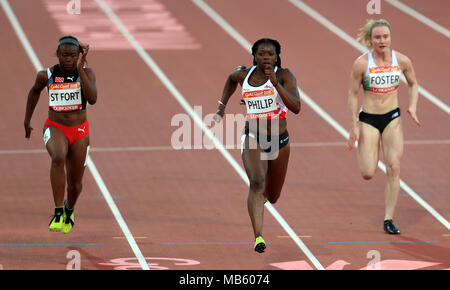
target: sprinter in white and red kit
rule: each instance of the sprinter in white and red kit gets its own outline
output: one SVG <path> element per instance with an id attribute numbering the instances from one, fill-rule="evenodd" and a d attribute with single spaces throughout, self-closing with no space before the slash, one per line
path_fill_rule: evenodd
<path id="1" fill-rule="evenodd" d="M 280 57 L 281 47 L 277 40 L 265 38 L 255 42 L 252 48 L 253 66 L 248 68 L 240 66 L 230 74 L 226 82 L 216 113 L 216 120 L 220 120 L 224 115 L 227 102 L 236 89 L 239 83 L 242 88 L 242 104 L 246 105 L 247 115 L 244 133 L 242 137 L 242 159 L 249 180 L 250 186 L 247 201 L 248 212 L 252 223 L 255 238 L 254 251 L 261 253 L 265 251 L 266 243 L 262 237 L 264 202 L 276 203 L 280 196 L 287 170 L 290 152 L 289 135 L 287 128 L 286 116 L 288 109 L 297 115 L 301 111 L 300 98 L 295 77 L 288 68 L 281 68 L 281 61 Z"/>
<path id="2" fill-rule="evenodd" d="M 349 148 L 353 149 L 358 140 L 357 156 L 359 169 L 363 178 L 367 180 L 371 179 L 374 175 L 378 166 L 379 156 L 379 150 L 381 146 L 386 166 L 387 181 L 385 188 L 385 203 L 384 230 L 390 234 L 400 234 L 400 230 L 392 222 L 400 188 L 400 162 L 403 152 L 403 135 L 398 98 L 398 90 L 402 72 L 409 88 L 409 105 L 407 112 L 415 123 L 421 126 L 416 114 L 418 98 L 418 86 L 411 60 L 407 57 L 391 48 L 391 25 L 384 19 L 379 20 L 370 20 L 360 29 L 359 39 L 370 50 L 356 59 L 351 72 L 348 104 L 351 120 L 350 136 L 348 143 Z M 362 106 L 358 114 L 358 94 L 361 86 L 363 89 Z"/>

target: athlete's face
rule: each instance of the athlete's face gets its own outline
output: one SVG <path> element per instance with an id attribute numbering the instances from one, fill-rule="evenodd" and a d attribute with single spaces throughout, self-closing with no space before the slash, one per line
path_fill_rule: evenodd
<path id="1" fill-rule="evenodd" d="M 80 52 L 78 47 L 74 45 L 68 44 L 64 44 L 59 47 L 59 48 L 57 52 L 58 60 L 59 58 L 59 63 L 63 71 L 65 71 L 70 72 L 74 70 L 77 64 Z"/>
<path id="2" fill-rule="evenodd" d="M 275 48 L 272 44 L 268 43 L 263 43 L 259 45 L 254 57 L 257 65 L 261 68 L 265 69 L 263 68 L 268 64 L 269 64 L 273 67 L 274 67 L 277 61 L 277 56 Z"/>
<path id="3" fill-rule="evenodd" d="M 389 28 L 386 26 L 377 26 L 372 29 L 371 41 L 374 49 L 375 50 L 379 52 L 383 52 L 390 49 L 391 45 L 391 34 Z"/>

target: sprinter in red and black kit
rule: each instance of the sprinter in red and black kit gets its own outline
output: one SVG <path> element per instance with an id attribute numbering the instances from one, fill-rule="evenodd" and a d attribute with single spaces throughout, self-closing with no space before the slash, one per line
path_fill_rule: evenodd
<path id="1" fill-rule="evenodd" d="M 33 113 L 39 99 L 41 91 L 46 87 L 49 95 L 49 108 L 48 117 L 44 124 L 43 135 L 44 143 L 51 158 L 50 176 L 55 206 L 55 212 L 48 227 L 52 231 L 60 231 L 64 233 L 69 233 L 74 225 L 74 208 L 82 188 L 82 180 L 89 150 L 89 125 L 86 112 L 87 104 L 94 105 L 97 100 L 96 80 L 94 72 L 91 68 L 85 67 L 86 59 L 90 45 L 82 46 L 74 36 L 64 36 L 59 41 L 57 50 L 58 64 L 38 72 L 35 83 L 29 92 L 27 103 L 24 123 L 26 138 L 30 138 L 33 129 L 30 124 Z M 64 199 L 67 180 L 67 200 Z"/>

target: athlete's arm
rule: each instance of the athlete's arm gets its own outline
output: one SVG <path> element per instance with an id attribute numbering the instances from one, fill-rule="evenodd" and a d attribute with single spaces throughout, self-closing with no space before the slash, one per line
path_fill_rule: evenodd
<path id="1" fill-rule="evenodd" d="M 247 71 L 249 70 L 244 67 L 239 66 L 229 75 L 227 79 L 223 90 L 221 99 L 218 106 L 215 117 L 214 119 L 218 122 L 223 118 L 225 110 L 227 104 L 229 99 L 237 89 L 237 85 L 242 82 L 245 77 Z"/>
<path id="2" fill-rule="evenodd" d="M 79 60 L 77 64 L 77 69 L 80 76 L 82 86 L 83 94 L 86 99 L 90 105 L 95 104 L 97 100 L 97 96 L 96 79 L 94 72 L 91 68 L 84 68 L 86 61 L 86 57 L 89 50 L 89 44 L 84 49 L 83 53 Z"/>
<path id="3" fill-rule="evenodd" d="M 44 89 L 48 81 L 48 78 L 46 70 L 42 70 L 37 73 L 35 82 L 28 94 L 26 108 L 24 121 L 25 133 L 25 138 L 30 138 L 31 132 L 34 129 L 30 125 L 31 119 L 36 106 L 40 96 L 41 91 Z"/>
<path id="4" fill-rule="evenodd" d="M 348 95 L 348 110 L 349 108 L 351 122 L 350 127 L 350 136 L 348 141 L 348 145 L 349 149 L 353 149 L 355 146 L 355 142 L 359 140 L 359 131 L 357 125 L 358 101 L 358 95 L 363 76 L 367 63 L 360 57 L 354 62 L 351 73 L 350 78 L 349 90 Z"/>
<path id="5" fill-rule="evenodd" d="M 300 97 L 297 86 L 296 78 L 289 69 L 283 69 L 280 72 L 280 81 L 271 79 L 272 84 L 274 85 L 277 90 L 283 102 L 289 110 L 296 114 L 300 112 L 301 108 Z"/>
<path id="6" fill-rule="evenodd" d="M 399 54 L 399 62 L 402 67 L 403 73 L 407 81 L 408 86 L 409 102 L 409 107 L 407 111 L 411 117 L 418 126 L 421 126 L 421 124 L 417 117 L 416 113 L 418 100 L 419 96 L 418 89 L 418 84 L 412 64 L 411 60 L 407 57 L 403 55 Z"/>

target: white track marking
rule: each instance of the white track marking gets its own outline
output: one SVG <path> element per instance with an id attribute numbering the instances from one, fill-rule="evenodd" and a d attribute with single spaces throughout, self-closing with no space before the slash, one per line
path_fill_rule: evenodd
<path id="1" fill-rule="evenodd" d="M 105 13 L 117 27 L 125 37 L 132 45 L 139 55 L 160 80 L 179 103 L 191 117 L 194 121 L 196 125 L 198 125 L 209 139 L 213 142 L 215 146 L 246 183 L 249 184 L 248 178 L 244 170 L 223 146 L 223 145 L 214 135 L 204 123 L 201 118 L 193 109 L 183 96 L 172 83 L 168 77 L 164 73 L 157 64 L 143 48 L 109 6 L 102 0 L 96 0 Z M 323 267 L 306 247 L 298 237 L 298 236 L 272 206 L 268 203 L 265 204 L 268 209 L 281 225 L 307 255 L 317 268 L 323 269 Z"/>
<path id="2" fill-rule="evenodd" d="M 300 0 L 289 0 L 292 4 L 304 12 L 338 36 L 352 46 L 361 52 L 364 53 L 369 50 L 353 38 L 331 22 L 319 13 L 306 4 Z M 418 92 L 423 96 L 435 105 L 441 109 L 448 114 L 450 114 L 450 107 L 438 98 L 425 89 L 419 85 Z M 405 78 L 402 74 L 401 78 L 404 83 L 407 83 Z"/>
<path id="3" fill-rule="evenodd" d="M 115 204 L 94 163 L 88 155 L 87 161 L 87 165 L 91 172 L 104 197 L 127 240 L 136 257 L 141 265 L 142 269 L 149 270 L 149 267 L 130 231 L 120 212 Z M 43 69 L 42 65 L 34 50 L 28 40 L 21 26 L 7 0 L 0 0 L 1 5 L 28 56 L 36 70 L 39 71 Z"/>
<path id="4" fill-rule="evenodd" d="M 400 10 L 414 18 L 433 29 L 442 34 L 448 38 L 450 38 L 450 31 L 444 27 L 420 13 L 401 2 L 397 0 L 384 0 L 387 2 Z M 429 5 L 433 5 L 430 2 Z"/>
<path id="5" fill-rule="evenodd" d="M 202 150 L 211 150 L 203 147 L 199 149 L 175 149 L 171 146 L 127 146 L 125 147 L 94 147 L 90 148 L 90 152 L 124 152 L 167 151 L 179 151 Z M 295 142 L 289 143 L 292 148 L 312 148 L 317 147 L 321 148 L 326 147 L 343 147 L 347 146 L 347 142 L 340 141 L 330 142 Z M 10 150 L 0 150 L 0 155 L 29 154 L 38 154 L 47 153 L 46 149 L 12 149 Z M 446 145 L 450 144 L 450 140 L 405 140 L 404 143 L 406 145 Z M 227 147 L 224 148 L 228 149 L 235 150 L 240 150 L 241 144 L 235 144 L 233 148 Z"/>
<path id="6" fill-rule="evenodd" d="M 218 24 L 232 37 L 242 45 L 247 51 L 251 51 L 251 44 L 244 38 L 218 14 L 202 0 L 191 0 Z M 304 92 L 299 88 L 298 88 L 303 99 L 310 107 L 330 125 L 338 131 L 344 138 L 349 139 L 349 133 L 336 121 Z M 400 187 L 404 190 L 423 207 L 449 230 L 450 230 L 450 223 L 441 215 L 427 203 L 404 182 L 405 181 L 400 180 Z M 306 10 L 305 12 L 309 14 L 314 18 L 322 23 L 322 24 L 327 23 L 326 25 L 334 27 L 344 35 L 346 34 L 325 18 L 299 0 L 288 0 L 293 3 L 296 3 Z M 378 166 L 385 174 L 386 172 L 386 165 L 381 161 L 379 161 Z M 225 24 L 225 27 L 221 26 Z M 358 44 L 360 43 L 354 41 Z"/>

